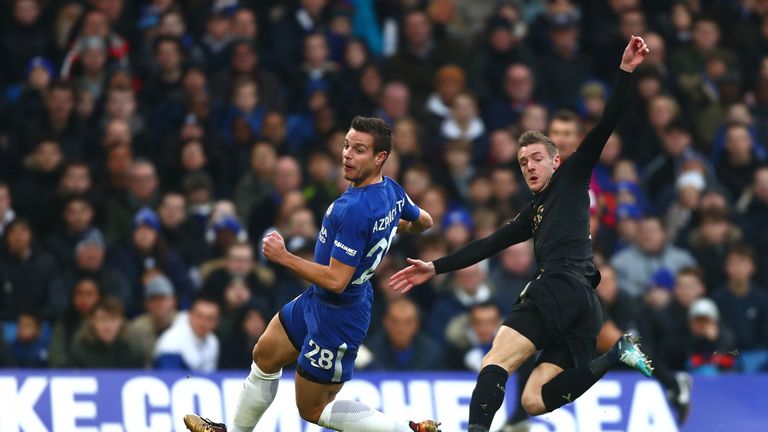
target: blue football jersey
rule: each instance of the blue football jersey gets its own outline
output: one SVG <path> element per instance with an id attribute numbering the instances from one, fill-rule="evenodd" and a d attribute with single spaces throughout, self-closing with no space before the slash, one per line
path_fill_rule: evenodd
<path id="1" fill-rule="evenodd" d="M 350 283 L 342 293 L 337 294 L 313 285 L 310 289 L 315 291 L 320 299 L 335 304 L 341 305 L 354 303 L 371 289 L 369 280 L 384 256 L 388 251 L 397 230 L 399 220 L 415 221 L 419 215 L 420 211 L 397 182 L 385 176 L 383 181 L 362 187 L 351 187 L 329 206 L 324 216 L 315 248 L 314 259 L 317 264 L 329 265 L 331 257 L 356 268 Z"/>

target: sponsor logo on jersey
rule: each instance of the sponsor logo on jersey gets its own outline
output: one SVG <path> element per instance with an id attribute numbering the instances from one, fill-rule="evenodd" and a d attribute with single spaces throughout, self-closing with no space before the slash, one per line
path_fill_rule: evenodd
<path id="1" fill-rule="evenodd" d="M 351 248 L 345 245 L 337 240 L 334 240 L 334 246 L 343 250 L 350 256 L 353 257 L 357 254 L 357 250 Z"/>
<path id="2" fill-rule="evenodd" d="M 326 212 L 326 216 L 330 216 L 331 213 L 334 205 L 334 203 L 331 203 Z"/>

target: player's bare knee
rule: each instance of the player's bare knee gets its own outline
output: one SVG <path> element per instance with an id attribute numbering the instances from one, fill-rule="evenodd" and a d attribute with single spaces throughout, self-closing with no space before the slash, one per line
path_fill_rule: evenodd
<path id="1" fill-rule="evenodd" d="M 521 397 L 521 403 L 526 412 L 530 415 L 535 416 L 543 414 L 547 412 L 547 411 L 540 393 L 529 391 L 524 391 Z"/>
<path id="2" fill-rule="evenodd" d="M 253 360 L 261 371 L 268 374 L 271 374 L 279 372 L 283 365 L 279 364 L 275 357 L 265 345 L 268 345 L 265 343 L 257 343 L 254 347 L 252 354 L 253 354 Z"/>

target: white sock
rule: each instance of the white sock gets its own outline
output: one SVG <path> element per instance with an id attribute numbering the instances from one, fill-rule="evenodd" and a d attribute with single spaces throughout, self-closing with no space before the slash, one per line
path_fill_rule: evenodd
<path id="1" fill-rule="evenodd" d="M 233 424 L 228 427 L 228 430 L 232 432 L 251 432 L 274 399 L 278 389 L 279 379 L 282 374 L 282 370 L 272 374 L 262 372 L 254 362 L 251 366 L 251 371 L 244 383 L 243 388 L 240 394 Z"/>
<path id="2" fill-rule="evenodd" d="M 320 426 L 344 432 L 412 432 L 407 423 L 394 421 L 383 413 L 373 409 L 360 402 L 351 400 L 335 400 L 326 405 L 319 419 L 318 424 Z"/>

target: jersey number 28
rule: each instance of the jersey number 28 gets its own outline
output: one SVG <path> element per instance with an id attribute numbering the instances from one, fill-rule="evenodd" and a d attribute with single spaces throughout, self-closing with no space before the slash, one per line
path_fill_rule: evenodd
<path id="1" fill-rule="evenodd" d="M 333 367 L 334 373 L 332 380 L 334 382 L 339 382 L 342 374 L 342 359 L 347 349 L 347 344 L 343 343 L 339 346 L 335 354 L 333 351 L 320 347 L 314 340 L 310 340 L 308 344 L 312 349 L 304 354 L 312 366 L 320 369 L 329 370 Z"/>

